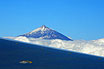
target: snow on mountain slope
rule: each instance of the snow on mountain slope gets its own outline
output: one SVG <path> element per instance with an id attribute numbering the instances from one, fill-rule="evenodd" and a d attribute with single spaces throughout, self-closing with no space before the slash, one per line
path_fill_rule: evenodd
<path id="1" fill-rule="evenodd" d="M 31 38 L 35 38 L 48 39 L 55 39 L 68 40 L 73 40 L 69 38 L 58 32 L 49 28 L 44 25 L 41 27 L 36 29 L 31 32 L 30 32 L 19 36 L 24 36 L 28 38 L 33 37 Z"/>
<path id="2" fill-rule="evenodd" d="M 68 41 L 57 39 L 50 40 L 40 39 L 32 38 L 20 37 L 17 37 L 13 38 L 13 39 L 21 41 L 28 42 L 35 44 L 43 45 L 53 47 L 64 49 L 68 50 L 72 50 L 73 51 L 85 53 L 94 55 L 103 56 L 104 58 L 104 44 L 103 39 L 93 40 L 88 41 L 84 40 L 80 40 Z"/>

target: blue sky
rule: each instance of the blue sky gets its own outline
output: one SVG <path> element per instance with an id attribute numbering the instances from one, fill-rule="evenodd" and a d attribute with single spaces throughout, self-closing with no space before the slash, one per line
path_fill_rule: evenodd
<path id="1" fill-rule="evenodd" d="M 41 25 L 45 25 L 67 36 L 69 36 L 73 38 L 75 40 L 81 39 L 88 40 L 92 40 L 102 38 L 104 38 L 104 1 L 102 0 L 0 0 L 0 37 L 11 36 L 17 36 L 31 31 L 41 26 Z"/>

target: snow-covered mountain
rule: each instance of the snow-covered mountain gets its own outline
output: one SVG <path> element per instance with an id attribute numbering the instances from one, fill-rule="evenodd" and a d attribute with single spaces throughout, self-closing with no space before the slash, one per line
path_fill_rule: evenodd
<path id="1" fill-rule="evenodd" d="M 58 32 L 49 28 L 44 25 L 42 26 L 41 27 L 36 29 L 31 32 L 21 35 L 19 36 L 24 36 L 28 38 L 31 38 L 29 37 L 34 38 L 48 39 L 55 39 L 68 40 L 73 40 L 69 38 Z"/>
<path id="2" fill-rule="evenodd" d="M 67 37 L 63 35 L 60 33 L 56 32 L 56 31 L 49 28 L 45 26 L 43 26 L 41 27 L 36 29 L 31 32 L 27 33 L 23 35 L 17 36 L 19 37 L 4 37 L 7 38 L 17 40 L 30 43 L 42 45 L 48 46 L 52 47 L 59 48 L 63 49 L 68 50 L 79 52 L 90 54 L 99 56 L 103 56 L 104 58 L 104 38 L 96 40 L 87 40 L 89 41 L 85 40 L 73 40 L 72 42 L 70 37 Z M 51 40 L 46 40 L 49 39 Z"/>

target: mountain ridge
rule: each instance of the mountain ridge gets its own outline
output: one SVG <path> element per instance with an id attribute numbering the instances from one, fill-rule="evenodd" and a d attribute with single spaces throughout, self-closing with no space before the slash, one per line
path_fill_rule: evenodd
<path id="1" fill-rule="evenodd" d="M 22 35 L 18 35 L 20 36 L 24 36 L 28 38 L 33 37 L 31 38 L 35 38 L 48 39 L 55 39 L 68 40 L 72 41 L 73 40 L 60 33 L 52 29 L 51 29 L 44 25 L 42 25 L 42 26 L 32 31 Z"/>

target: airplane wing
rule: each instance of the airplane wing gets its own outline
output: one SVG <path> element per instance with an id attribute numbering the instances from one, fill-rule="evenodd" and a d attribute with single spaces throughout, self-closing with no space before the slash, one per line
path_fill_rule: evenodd
<path id="1" fill-rule="evenodd" d="M 40 45 L 39 45 L 28 43 L 18 41 L 7 39 L 0 38 L 0 69 L 104 69 L 104 58 L 102 57 L 95 56 L 81 53 L 70 51 L 54 48 Z"/>

